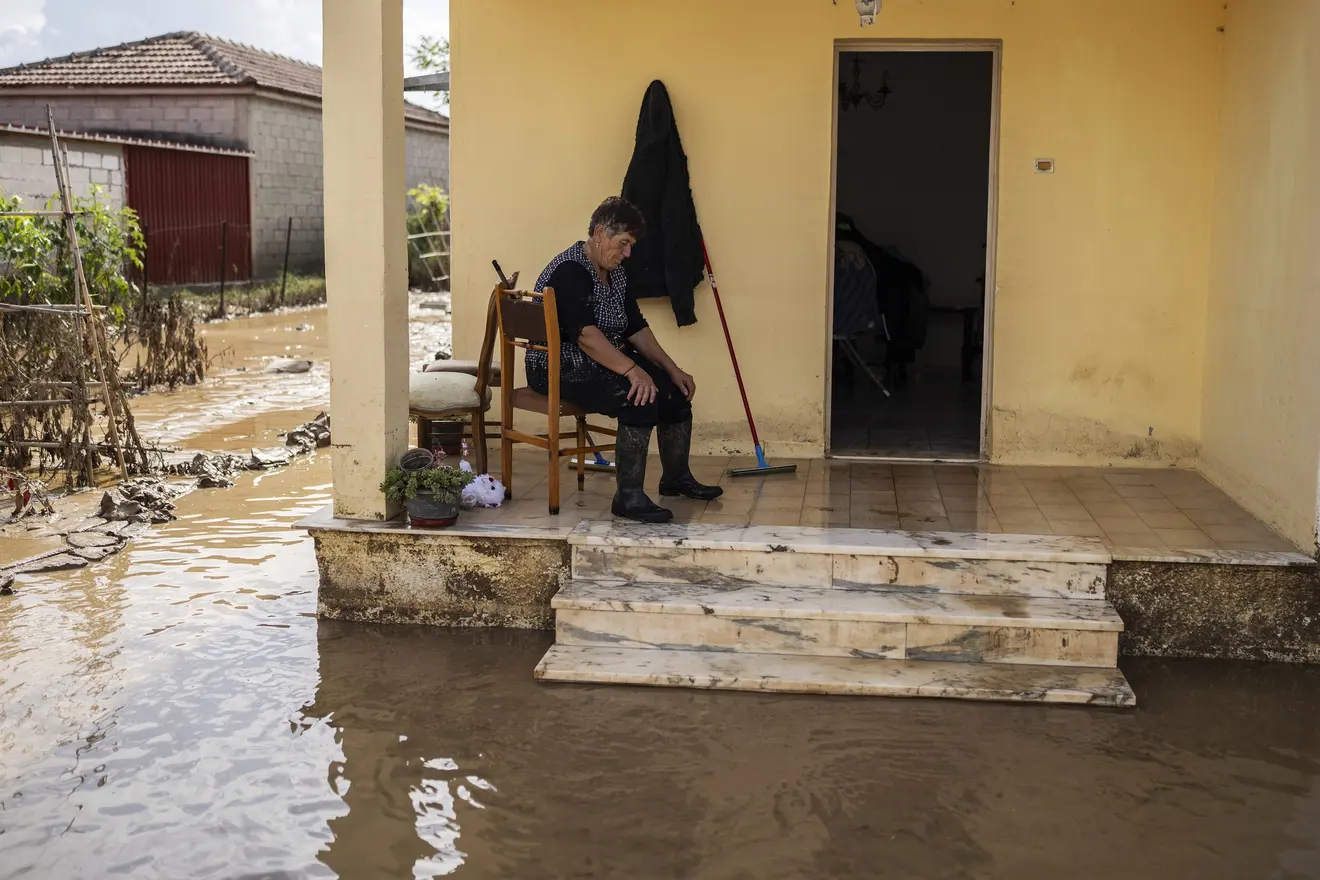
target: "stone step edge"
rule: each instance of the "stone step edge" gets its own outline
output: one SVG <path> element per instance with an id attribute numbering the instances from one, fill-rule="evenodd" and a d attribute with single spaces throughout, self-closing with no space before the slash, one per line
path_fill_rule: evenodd
<path id="1" fill-rule="evenodd" d="M 1110 603 L 1103 599 L 1037 598 L 983 594 L 920 592 L 881 588 L 864 590 L 825 587 L 726 587 L 702 584 L 675 584 L 573 579 L 566 581 L 550 602 L 553 610 L 709 616 L 728 618 L 850 620 L 883 623 L 1024 629 L 1123 632 L 1124 622 Z M 785 605 L 754 601 L 757 593 L 783 596 Z M 1077 617 L 1068 610 L 1100 612 L 1100 618 Z M 857 608 L 860 603 L 875 604 L 876 608 Z"/>
<path id="2" fill-rule="evenodd" d="M 1105 544 L 1095 538 L 962 532 L 926 532 L 841 528 L 747 526 L 702 523 L 653 525 L 586 520 L 568 534 L 568 544 L 576 547 L 649 548 L 830 555 L 875 556 L 1015 562 L 1053 562 L 1075 564 L 1110 564 L 1114 559 Z"/>
<path id="3" fill-rule="evenodd" d="M 827 695 L 914 697 L 1126 707 L 1136 706 L 1136 696 L 1119 669 L 840 658 L 762 654 L 735 654 L 702 651 L 553 646 L 539 662 L 533 675 L 539 681 L 586 684 L 611 684 Z"/>

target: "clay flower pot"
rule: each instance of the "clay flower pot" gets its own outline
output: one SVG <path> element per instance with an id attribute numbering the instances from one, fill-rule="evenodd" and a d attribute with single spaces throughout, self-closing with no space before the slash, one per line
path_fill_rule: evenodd
<path id="1" fill-rule="evenodd" d="M 405 509 L 412 526 L 422 528 L 441 528 L 454 525 L 458 519 L 461 499 L 453 496 L 438 496 L 431 493 L 419 492 L 416 496 L 405 501 Z"/>

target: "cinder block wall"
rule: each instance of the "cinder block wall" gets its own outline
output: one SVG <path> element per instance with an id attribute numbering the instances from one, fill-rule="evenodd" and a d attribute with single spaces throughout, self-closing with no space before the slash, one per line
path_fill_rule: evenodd
<path id="1" fill-rule="evenodd" d="M 281 271 L 288 220 L 293 220 L 290 254 L 290 271 L 305 273 L 324 272 L 324 210 L 323 151 L 320 107 L 260 94 L 249 101 L 248 148 L 254 155 L 251 168 L 252 192 L 254 278 L 274 277 Z M 406 179 L 409 188 L 423 182 L 448 188 L 448 134 L 410 127 L 405 133 Z"/>
<path id="2" fill-rule="evenodd" d="M 257 95 L 249 102 L 248 147 L 254 154 L 251 166 L 254 279 L 273 277 L 281 271 L 288 219 L 294 219 L 290 253 L 290 271 L 304 273 L 324 272 L 324 229 L 321 114 L 319 108 Z"/>
<path id="3" fill-rule="evenodd" d="M 439 186 L 448 191 L 449 179 L 449 139 L 447 134 L 429 130 L 409 128 L 405 134 L 406 168 L 407 187 L 411 189 L 422 183 Z"/>
<path id="4" fill-rule="evenodd" d="M 0 132 L 0 192 L 7 196 L 20 195 L 29 208 L 40 209 L 57 191 L 49 143 L 40 136 Z M 68 151 L 71 187 L 76 196 L 86 197 L 94 184 L 103 188 L 102 197 L 114 211 L 124 206 L 124 182 L 122 148 L 116 144 L 69 140 L 66 144 Z"/>
<path id="5" fill-rule="evenodd" d="M 89 95 L 28 97 L 0 93 L 0 122 L 44 127 L 47 121 L 46 106 L 50 105 L 57 127 L 63 130 L 124 134 L 141 137 L 237 149 L 244 149 L 248 139 L 246 97 L 197 94 L 163 95 Z"/>
<path id="6" fill-rule="evenodd" d="M 302 273 L 324 272 L 323 157 L 320 107 L 314 102 L 265 93 L 251 96 L 191 94 L 152 96 L 85 95 L 32 97 L 0 94 L 0 122 L 40 127 L 46 125 L 46 104 L 50 104 L 58 127 L 63 130 L 121 134 L 251 151 L 251 200 L 254 279 L 273 278 L 281 271 L 288 220 L 294 220 L 290 251 L 290 270 Z M 422 182 L 449 188 L 449 134 L 411 126 L 406 132 L 407 185 L 411 188 Z M 119 204 L 124 200 L 122 160 L 115 170 Z M 103 166 L 88 168 L 88 184 L 105 172 L 112 170 Z"/>

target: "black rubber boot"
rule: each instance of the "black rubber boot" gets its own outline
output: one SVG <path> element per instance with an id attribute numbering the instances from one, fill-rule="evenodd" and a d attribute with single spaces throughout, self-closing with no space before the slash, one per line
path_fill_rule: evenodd
<path id="1" fill-rule="evenodd" d="M 689 458 L 692 428 L 692 421 L 689 417 L 685 422 L 659 426 L 658 435 L 662 467 L 660 490 L 662 496 L 681 496 L 696 500 L 707 501 L 720 497 L 723 493 L 722 487 L 701 484 L 690 472 Z"/>
<path id="2" fill-rule="evenodd" d="M 644 523 L 668 523 L 672 518 L 672 512 L 655 504 L 644 492 L 645 473 L 651 433 L 650 427 L 625 426 L 621 424 L 618 429 L 616 452 L 616 492 L 612 504 L 612 513 L 616 516 Z"/>

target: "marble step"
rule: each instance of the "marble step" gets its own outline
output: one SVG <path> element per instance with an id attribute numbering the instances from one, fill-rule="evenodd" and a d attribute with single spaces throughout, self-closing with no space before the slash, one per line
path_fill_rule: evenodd
<path id="1" fill-rule="evenodd" d="M 704 524 L 671 524 L 658 526 L 603 522 L 583 522 L 570 536 L 573 577 L 651 582 L 840 587 L 884 585 L 909 591 L 974 593 L 1051 598 L 1102 599 L 1111 558 L 1103 544 L 1092 539 L 1045 536 L 902 532 L 836 528 L 746 527 Z"/>
<path id="2" fill-rule="evenodd" d="M 1042 599 L 946 593 L 910 593 L 877 588 L 761 587 L 629 583 L 575 579 L 567 583 L 553 600 L 559 644 L 959 662 L 1115 667 L 1122 620 L 1106 602 L 1094 600 Z"/>
<path id="3" fill-rule="evenodd" d="M 741 654 L 704 651 L 644 650 L 613 647 L 583 647 L 557 645 L 551 648 L 535 669 L 536 678 L 543 681 L 632 685 L 788 693 L 920 697 L 1111 706 L 1135 706 L 1135 696 L 1120 670 L 902 661 L 767 654 Z"/>

